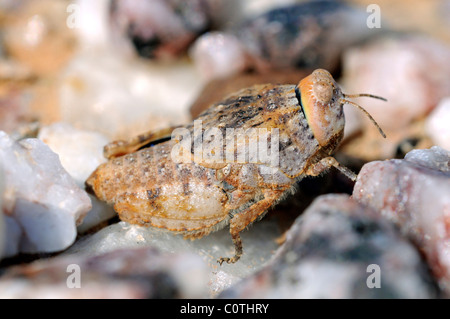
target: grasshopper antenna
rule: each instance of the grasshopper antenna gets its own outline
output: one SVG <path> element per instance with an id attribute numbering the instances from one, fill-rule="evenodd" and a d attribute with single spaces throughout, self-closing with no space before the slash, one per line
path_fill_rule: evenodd
<path id="1" fill-rule="evenodd" d="M 358 108 L 366 114 L 372 122 L 377 128 L 382 136 L 385 138 L 387 137 L 381 128 L 372 116 L 362 107 L 356 103 L 352 101 L 345 99 L 341 99 L 342 104 L 343 103 L 350 104 Z M 344 98 L 350 98 L 365 97 L 369 97 L 386 101 L 388 100 L 382 97 L 370 94 L 363 93 L 361 94 L 344 94 Z"/>

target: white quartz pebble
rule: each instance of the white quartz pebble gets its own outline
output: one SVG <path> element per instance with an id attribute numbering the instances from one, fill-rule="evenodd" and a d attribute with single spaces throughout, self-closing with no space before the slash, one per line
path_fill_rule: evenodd
<path id="1" fill-rule="evenodd" d="M 450 95 L 450 47 L 433 39 L 420 36 L 410 36 L 401 38 L 387 38 L 377 41 L 373 41 L 364 46 L 351 48 L 344 54 L 344 83 L 348 94 L 355 93 L 370 93 L 387 98 L 388 102 L 367 98 L 357 99 L 379 124 L 385 130 L 395 130 L 403 128 L 412 121 L 425 115 L 434 108 L 443 97 Z"/>
<path id="2" fill-rule="evenodd" d="M 93 131 L 88 131 L 77 129 L 66 123 L 58 123 L 47 126 L 40 129 L 38 138 L 48 145 L 60 158 L 61 164 L 64 168 L 75 180 L 79 187 L 84 188 L 84 182 L 95 169 L 102 163 L 106 161 L 103 155 L 103 147 L 110 141 L 103 135 Z"/>
<path id="3" fill-rule="evenodd" d="M 450 151 L 450 96 L 440 101 L 438 105 L 430 114 L 427 118 L 425 126 L 426 131 L 436 145 L 437 145 Z"/>
<path id="4" fill-rule="evenodd" d="M 5 189 L 3 199 L 3 211 L 7 218 L 12 220 L 19 225 L 20 237 L 11 227 L 7 227 L 6 236 L 7 246 L 11 248 L 8 255 L 13 255 L 19 252 L 29 253 L 52 252 L 63 250 L 73 243 L 77 234 L 76 225 L 81 223 L 85 215 L 92 207 L 91 202 L 86 192 L 78 187 L 73 179 L 63 168 L 57 155 L 46 145 L 38 139 L 28 139 L 17 142 L 13 140 L 5 133 L 0 131 L 0 162 L 5 173 Z"/>
<path id="5" fill-rule="evenodd" d="M 189 119 L 188 108 L 204 84 L 200 81 L 193 81 L 197 76 L 194 66 L 183 61 L 167 64 L 145 63 L 139 60 L 125 58 L 109 51 L 100 51 L 93 53 L 81 53 L 73 58 L 63 73 L 60 89 L 61 112 L 62 120 L 73 125 L 78 128 L 97 131 L 113 139 L 122 139 L 131 137 L 146 131 L 161 129 L 171 125 L 186 123 Z"/>
<path id="6" fill-rule="evenodd" d="M 58 154 L 62 165 L 67 172 L 72 176 L 79 187 L 84 189 L 85 185 L 85 181 L 96 168 L 102 163 L 106 161 L 103 155 L 103 148 L 110 140 L 98 132 L 78 129 L 67 123 L 57 123 L 41 128 L 38 137 L 50 147 L 54 152 Z M 116 214 L 111 207 L 92 196 L 90 196 L 93 208 L 89 212 L 83 222 L 78 228 L 78 232 L 84 232 L 104 221 L 109 219 Z"/>

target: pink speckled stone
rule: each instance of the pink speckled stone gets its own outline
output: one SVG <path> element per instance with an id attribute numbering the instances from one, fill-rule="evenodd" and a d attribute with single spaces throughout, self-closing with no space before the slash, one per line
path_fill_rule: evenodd
<path id="1" fill-rule="evenodd" d="M 450 152 L 438 147 L 434 147 L 429 150 L 415 150 L 407 154 L 406 160 L 377 161 L 366 164 L 360 172 L 353 193 L 353 198 L 371 207 L 399 226 L 402 232 L 413 240 L 418 247 L 423 251 L 434 274 L 439 280 L 441 288 L 450 296 L 450 173 L 449 169 L 450 159 Z"/>

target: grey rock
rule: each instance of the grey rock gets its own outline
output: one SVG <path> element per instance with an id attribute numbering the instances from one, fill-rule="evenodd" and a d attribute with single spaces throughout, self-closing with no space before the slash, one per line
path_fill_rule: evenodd
<path id="1" fill-rule="evenodd" d="M 437 291 L 426 268 L 415 248 L 398 233 L 393 225 L 383 219 L 375 212 L 345 195 L 325 195 L 316 199 L 310 207 L 297 220 L 289 231 L 285 244 L 279 249 L 271 262 L 257 273 L 245 279 L 221 293 L 219 297 L 228 298 L 425 298 L 436 297 Z M 379 278 L 379 288 L 373 287 Z"/>
<path id="2" fill-rule="evenodd" d="M 109 10 L 113 36 L 122 37 L 123 45 L 127 42 L 131 45 L 139 56 L 149 59 L 156 59 L 167 60 L 181 55 L 198 35 L 207 31 L 213 23 L 212 18 L 214 10 L 223 10 L 221 3 L 225 1 L 211 0 L 194 0 L 181 2 L 172 0 L 155 0 L 151 1 L 141 0 L 122 0 L 120 1 L 111 1 Z"/>
<path id="3" fill-rule="evenodd" d="M 405 160 L 431 169 L 438 170 L 444 172 L 450 172 L 450 151 L 444 149 L 438 146 L 434 146 L 427 150 L 419 149 L 413 150 L 409 152 L 405 155 Z"/>
<path id="4" fill-rule="evenodd" d="M 300 67 L 306 69 L 324 68 L 332 72 L 337 68 L 342 52 L 351 45 L 380 33 L 380 28 L 367 28 L 367 15 L 364 11 L 340 1 L 304 1 L 300 3 L 286 3 L 287 5 L 274 7 L 266 6 L 269 10 L 251 17 L 233 27 L 226 33 L 205 34 L 197 40 L 192 53 L 193 58 L 201 74 L 208 79 L 219 78 L 229 75 L 231 71 L 239 72 L 249 68 L 254 68 L 263 72 L 270 68 L 277 69 Z"/>
<path id="5" fill-rule="evenodd" d="M 97 256 L 76 255 L 60 257 L 37 261 L 27 265 L 11 267 L 0 279 L 0 298 L 63 298 L 67 299 L 80 298 L 112 298 L 116 299 L 129 298 L 205 298 L 208 292 L 207 287 L 208 278 L 206 274 L 206 266 L 198 256 L 186 253 L 174 254 L 162 253 L 156 248 L 145 248 L 117 250 Z"/>
<path id="6" fill-rule="evenodd" d="M 3 253 L 4 257 L 8 257 L 15 256 L 20 250 L 20 245 L 21 239 L 23 235 L 23 232 L 18 222 L 13 218 L 9 216 L 5 215 L 4 217 L 5 231 L 4 236 L 5 240 L 4 247 L 4 251 Z"/>
<path id="7" fill-rule="evenodd" d="M 372 162 L 364 165 L 359 174 L 353 193 L 353 197 L 360 202 L 367 205 L 380 212 L 383 217 L 393 222 L 401 229 L 402 233 L 409 237 L 424 253 L 430 267 L 437 278 L 442 289 L 450 296 L 450 209 L 450 178 L 449 165 L 450 157 L 448 152 L 438 147 L 434 147 L 429 150 L 415 150 L 407 154 L 404 160 L 392 160 L 380 162 Z"/>

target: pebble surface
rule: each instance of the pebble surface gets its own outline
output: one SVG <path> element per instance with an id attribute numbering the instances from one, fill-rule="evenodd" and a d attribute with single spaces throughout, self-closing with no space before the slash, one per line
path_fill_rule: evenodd
<path id="1" fill-rule="evenodd" d="M 26 298 L 75 299 L 84 298 L 93 299 L 106 298 L 117 299 L 140 298 L 206 298 L 208 277 L 206 275 L 206 266 L 198 256 L 187 253 L 174 254 L 162 253 L 157 248 L 148 248 L 117 250 L 97 256 L 86 256 L 80 255 L 62 256 L 47 260 L 42 260 L 26 265 L 12 267 L 2 277 L 0 281 L 0 298 Z"/>
<path id="2" fill-rule="evenodd" d="M 450 97 L 445 97 L 447 98 L 442 99 L 437 106 L 426 119 L 426 125 L 425 129 L 435 144 L 436 145 L 448 150 L 450 150 Z"/>
<path id="3" fill-rule="evenodd" d="M 391 224 L 368 207 L 359 203 L 347 195 L 332 194 L 318 197 L 296 221 L 287 234 L 286 242 L 277 252 L 274 258 L 263 269 L 239 282 L 222 293 L 219 297 L 228 298 L 378 298 L 432 298 L 437 296 L 437 289 L 431 282 L 431 275 L 427 273 L 425 264 L 416 250 Z"/>
<path id="4" fill-rule="evenodd" d="M 5 132 L 0 132 L 0 162 L 5 173 L 3 204 L 3 211 L 6 215 L 7 221 L 7 239 L 6 243 L 8 255 L 13 255 L 19 252 L 33 253 L 46 252 L 55 252 L 65 249 L 74 242 L 77 234 L 76 225 L 80 224 L 86 214 L 91 208 L 91 202 L 86 192 L 78 187 L 74 181 L 61 165 L 58 156 L 46 145 L 38 139 L 26 139 L 19 142 L 14 141 Z"/>
<path id="5" fill-rule="evenodd" d="M 387 103 L 373 99 L 365 99 L 363 106 L 370 113 L 385 130 L 398 130 L 405 129 L 409 123 L 422 117 L 436 107 L 440 100 L 450 94 L 450 67 L 446 61 L 450 60 L 450 46 L 431 38 L 416 35 L 414 36 L 384 37 L 362 46 L 355 46 L 346 51 L 344 55 L 343 84 L 349 93 L 367 92 L 385 97 L 388 101 Z"/>
<path id="6" fill-rule="evenodd" d="M 450 152 L 438 147 L 434 147 L 428 150 L 415 150 L 408 153 L 404 160 L 391 160 L 380 162 L 372 162 L 364 165 L 359 175 L 353 191 L 353 197 L 360 202 L 371 207 L 386 219 L 394 223 L 401 229 L 402 233 L 413 240 L 420 250 L 424 252 L 430 267 L 433 271 L 446 295 L 450 296 L 450 236 L 449 227 L 450 213 L 449 209 L 450 205 Z"/>

